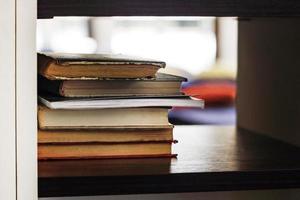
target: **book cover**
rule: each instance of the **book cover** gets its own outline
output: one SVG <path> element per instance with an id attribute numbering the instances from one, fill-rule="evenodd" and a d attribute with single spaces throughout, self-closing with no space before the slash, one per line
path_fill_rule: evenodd
<path id="1" fill-rule="evenodd" d="M 38 144 L 38 160 L 61 159 L 84 159 L 107 158 L 136 158 L 159 157 L 171 157 L 172 155 L 171 149 L 172 143 L 170 142 L 154 142 L 150 143 L 127 143 L 105 144 L 84 144 L 86 143 L 78 144 L 63 145 L 53 144 Z"/>
<path id="2" fill-rule="evenodd" d="M 156 72 L 161 68 L 165 67 L 165 62 L 138 58 L 121 55 L 95 54 L 78 54 L 56 53 L 38 53 L 38 70 L 39 74 L 49 79 L 54 80 L 96 80 L 100 78 L 133 78 L 154 77 Z"/>
<path id="3" fill-rule="evenodd" d="M 143 127 L 150 128 L 161 127 L 163 126 L 167 128 L 169 127 L 168 116 L 168 108 L 124 108 L 102 109 L 80 109 L 74 110 L 50 109 L 44 106 L 38 106 L 38 120 L 39 128 L 43 130 L 68 129 L 96 129 L 119 128 L 130 128 Z"/>
<path id="4" fill-rule="evenodd" d="M 138 127 L 134 128 L 118 128 L 87 130 L 44 130 L 38 129 L 38 144 L 61 144 L 84 143 L 93 143 L 97 142 L 102 143 L 120 143 L 153 142 L 168 142 L 173 141 L 173 127 L 171 124 L 167 129 L 165 126 L 149 128 Z"/>
<path id="5" fill-rule="evenodd" d="M 69 98 L 50 96 L 39 96 L 40 103 L 51 109 L 79 110 L 86 109 L 96 109 L 119 108 L 147 108 L 145 107 L 154 108 L 160 108 L 183 107 L 191 107 L 204 108 L 204 102 L 202 99 L 198 99 L 192 98 L 188 96 L 180 95 L 182 96 L 168 97 L 133 97 L 120 97 L 112 98 L 108 97 L 98 98 Z"/>
<path id="6" fill-rule="evenodd" d="M 182 95 L 180 90 L 181 86 L 181 82 L 186 81 L 184 77 L 175 76 L 161 73 L 157 73 L 153 78 L 122 79 L 105 78 L 97 80 L 50 80 L 42 76 L 39 76 L 38 83 L 39 93 L 47 93 L 61 96 L 66 97 L 100 97 L 107 96 L 105 97 L 124 96 L 169 96 Z"/>

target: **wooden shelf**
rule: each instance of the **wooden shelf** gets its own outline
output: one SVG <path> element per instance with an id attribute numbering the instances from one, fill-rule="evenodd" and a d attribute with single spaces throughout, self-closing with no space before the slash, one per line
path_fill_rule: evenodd
<path id="1" fill-rule="evenodd" d="M 246 17 L 255 16 L 259 17 L 264 16 L 300 16 L 300 2 L 297 0 L 287 0 L 283 1 L 265 0 L 256 1 L 248 0 L 237 1 L 235 0 L 150 0 L 90 0 L 86 1 L 78 0 L 38 0 L 38 18 L 50 18 L 54 16 L 233 16 Z"/>
<path id="2" fill-rule="evenodd" d="M 300 148 L 253 133 L 243 130 L 235 131 L 235 127 L 213 126 L 177 126 L 174 131 L 174 137 L 180 141 L 174 146 L 173 151 L 178 154 L 178 159 L 125 159 L 70 161 L 40 161 L 38 170 L 39 182 L 39 197 L 67 196 L 104 195 L 154 193 L 187 192 L 214 191 L 258 189 L 293 188 L 300 187 Z"/>

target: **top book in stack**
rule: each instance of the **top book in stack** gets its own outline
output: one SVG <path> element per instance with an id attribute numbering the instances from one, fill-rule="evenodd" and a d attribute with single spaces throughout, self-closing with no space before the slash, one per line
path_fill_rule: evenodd
<path id="1" fill-rule="evenodd" d="M 129 56 L 117 55 L 93 54 L 77 54 L 55 53 L 39 53 L 38 58 L 39 74 L 51 80 L 96 80 L 104 78 L 136 78 L 155 77 L 156 72 L 161 68 L 165 68 L 165 62 L 150 60 L 128 57 Z"/>

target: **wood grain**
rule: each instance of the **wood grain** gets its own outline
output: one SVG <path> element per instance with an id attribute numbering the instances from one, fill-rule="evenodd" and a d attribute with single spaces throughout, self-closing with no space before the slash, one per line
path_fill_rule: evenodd
<path id="1" fill-rule="evenodd" d="M 287 0 L 283 1 L 275 0 L 262 0 L 258 1 L 246 0 L 242 0 L 238 1 L 234 0 L 150 0 L 90 0 L 86 1 L 78 0 L 38 0 L 38 18 L 50 18 L 54 16 L 238 16 L 242 17 L 257 16 L 300 16 L 300 2 L 296 0 Z"/>
<path id="2" fill-rule="evenodd" d="M 174 145 L 173 153 L 178 153 L 178 159 L 118 159 L 73 161 L 39 161 L 39 197 L 62 196 L 102 195 L 154 193 L 187 192 L 214 191 L 259 189 L 292 188 L 300 187 L 300 148 L 260 135 L 243 130 L 235 131 L 234 127 L 212 126 L 176 126 L 174 136 L 180 142 Z"/>

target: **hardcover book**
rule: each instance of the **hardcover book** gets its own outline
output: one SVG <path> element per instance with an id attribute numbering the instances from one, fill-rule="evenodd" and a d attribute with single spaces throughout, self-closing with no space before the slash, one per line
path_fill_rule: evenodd
<path id="1" fill-rule="evenodd" d="M 161 68 L 166 67 L 164 62 L 145 59 L 141 59 L 122 55 L 90 54 L 78 54 L 56 53 L 38 53 L 38 70 L 39 74 L 51 80 L 96 80 L 100 78 L 133 78 L 154 77 L 157 71 Z"/>
<path id="2" fill-rule="evenodd" d="M 164 126 L 161 127 L 157 126 L 154 128 L 145 128 L 141 127 L 131 128 L 114 128 L 106 129 L 84 130 L 38 130 L 38 144 L 61 144 L 84 143 L 96 143 L 94 142 L 103 143 L 135 143 L 139 142 L 143 143 L 152 142 L 169 142 L 173 141 L 173 126 L 171 125 L 167 128 Z"/>
<path id="3" fill-rule="evenodd" d="M 72 110 L 50 109 L 44 106 L 39 106 L 38 111 L 38 123 L 40 129 L 93 129 L 116 128 L 132 128 L 141 127 L 154 128 L 158 126 L 161 127 L 163 126 L 167 128 L 169 127 L 168 116 L 168 108 L 124 108 L 102 109 L 87 109 Z"/>
<path id="4" fill-rule="evenodd" d="M 108 97 L 113 96 L 168 96 L 183 95 L 180 91 L 181 86 L 181 82 L 186 81 L 186 79 L 182 77 L 170 75 L 169 74 L 157 73 L 154 78 L 123 79 L 113 79 L 105 78 L 97 80 L 50 80 L 42 76 L 39 76 L 39 93 L 48 93 L 65 97 L 100 97 L 104 96 Z"/>
<path id="5" fill-rule="evenodd" d="M 118 143 L 112 144 L 96 143 L 86 144 L 88 143 L 63 145 L 55 144 L 38 144 L 38 160 L 57 159 L 80 159 L 103 158 L 135 158 L 158 157 L 170 157 L 174 156 L 171 152 L 171 142 L 154 142 L 150 143 Z"/>

